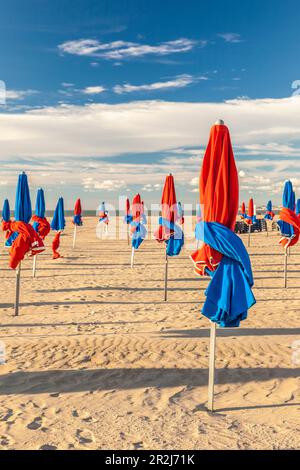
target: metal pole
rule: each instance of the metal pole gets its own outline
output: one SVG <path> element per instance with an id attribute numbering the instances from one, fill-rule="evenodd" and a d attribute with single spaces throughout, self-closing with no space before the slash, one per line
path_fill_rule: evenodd
<path id="1" fill-rule="evenodd" d="M 208 393 L 208 410 L 212 412 L 214 411 L 214 389 L 215 367 L 215 360 L 216 338 L 216 323 L 212 322 L 211 321 L 210 332 L 210 340 L 209 363 L 209 370 Z"/>
<path id="2" fill-rule="evenodd" d="M 251 227 L 249 224 L 248 228 L 249 226 L 248 237 L 248 247 L 250 247 L 251 241 Z"/>
<path id="3" fill-rule="evenodd" d="M 21 262 L 20 262 L 17 269 L 16 274 L 16 288 L 15 307 L 15 316 L 18 316 L 19 312 L 19 308 L 20 290 L 20 286 L 21 268 Z"/>
<path id="4" fill-rule="evenodd" d="M 287 268 L 288 254 L 287 252 L 288 248 L 285 248 L 284 255 L 284 288 L 287 288 Z"/>
<path id="5" fill-rule="evenodd" d="M 76 242 L 77 226 L 78 225 L 74 224 L 74 228 L 73 241 L 73 249 L 75 248 Z"/>
<path id="6" fill-rule="evenodd" d="M 36 254 L 33 258 L 33 278 L 37 277 L 36 276 L 36 268 L 37 256 Z"/>
<path id="7" fill-rule="evenodd" d="M 131 268 L 133 268 L 134 264 L 134 255 L 135 251 L 134 247 L 132 247 L 131 260 Z"/>
<path id="8" fill-rule="evenodd" d="M 168 280 L 168 256 L 166 251 L 165 258 L 165 278 L 164 295 L 164 301 L 167 301 L 167 296 Z"/>

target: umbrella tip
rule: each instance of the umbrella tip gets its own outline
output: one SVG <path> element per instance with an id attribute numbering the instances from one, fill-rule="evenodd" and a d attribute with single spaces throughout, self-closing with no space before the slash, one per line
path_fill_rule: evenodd
<path id="1" fill-rule="evenodd" d="M 224 125 L 224 120 L 220 119 L 218 119 L 215 123 L 215 125 Z"/>

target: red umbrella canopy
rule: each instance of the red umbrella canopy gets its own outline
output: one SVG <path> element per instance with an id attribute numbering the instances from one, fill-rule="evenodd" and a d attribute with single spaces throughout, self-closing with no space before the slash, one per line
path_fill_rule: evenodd
<path id="1" fill-rule="evenodd" d="M 221 124 L 219 125 L 214 125 L 211 129 L 208 145 L 203 159 L 202 168 L 200 176 L 200 203 L 204 222 L 218 222 L 232 230 L 234 229 L 238 207 L 238 195 L 239 191 L 238 176 L 233 153 L 229 131 L 225 125 Z M 212 248 L 208 245 L 204 244 L 201 249 L 191 255 L 194 261 L 201 264 L 200 274 L 205 274 L 205 265 L 212 271 L 214 271 L 222 259 L 222 254 Z"/>
<path id="2" fill-rule="evenodd" d="M 133 219 L 139 218 L 140 217 L 142 208 L 141 207 L 142 205 L 141 198 L 140 194 L 136 194 L 133 199 L 132 204 L 132 213 Z"/>
<path id="3" fill-rule="evenodd" d="M 164 186 L 161 200 L 162 212 L 162 217 L 172 222 L 175 222 L 177 218 L 177 204 L 175 187 L 173 175 L 169 174 L 166 178 Z"/>
<path id="4" fill-rule="evenodd" d="M 79 197 L 76 201 L 74 209 L 74 215 L 81 215 L 82 210 L 81 205 L 81 201 Z"/>
<path id="5" fill-rule="evenodd" d="M 245 214 L 246 211 L 245 202 L 242 202 L 241 209 L 241 213 L 244 214 Z"/>
<path id="6" fill-rule="evenodd" d="M 125 211 L 126 209 L 126 215 L 129 215 L 130 209 L 130 203 L 129 198 L 126 198 L 126 206 Z"/>
<path id="7" fill-rule="evenodd" d="M 237 210 L 238 212 L 238 195 L 239 189 L 238 180 L 238 176 L 233 153 L 229 131 L 225 125 L 214 125 L 211 130 L 208 145 L 204 156 L 200 178 L 200 204 L 203 205 L 203 221 L 218 222 L 233 230 L 235 225 Z"/>
<path id="8" fill-rule="evenodd" d="M 250 198 L 248 206 L 248 215 L 249 217 L 253 217 L 254 215 L 254 202 L 252 198 Z"/>

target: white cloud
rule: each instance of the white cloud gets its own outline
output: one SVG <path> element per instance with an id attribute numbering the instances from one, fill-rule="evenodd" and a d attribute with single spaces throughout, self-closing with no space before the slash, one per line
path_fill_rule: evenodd
<path id="1" fill-rule="evenodd" d="M 229 43 L 238 43 L 242 41 L 241 38 L 240 34 L 236 33 L 232 33 L 231 32 L 227 33 L 223 33 L 218 35 L 220 37 L 226 42 Z"/>
<path id="2" fill-rule="evenodd" d="M 116 85 L 113 89 L 115 93 L 119 94 L 135 92 L 144 91 L 155 91 L 165 89 L 178 88 L 182 88 L 187 86 L 190 84 L 194 83 L 199 80 L 207 80 L 207 77 L 201 77 L 197 78 L 192 76 L 188 74 L 184 74 L 167 81 L 154 82 L 154 83 L 138 85 L 127 84 L 121 85 Z"/>
<path id="3" fill-rule="evenodd" d="M 155 183 L 157 184 L 152 184 L 148 183 L 146 184 L 142 187 L 142 191 L 151 192 L 155 191 L 159 191 L 161 188 L 162 187 L 161 184 Z"/>
<path id="4" fill-rule="evenodd" d="M 123 104 L 111 104 L 63 105 L 13 114 L 0 113 L 0 158 L 5 158 L 29 156 L 36 158 L 53 157 L 73 157 L 110 156 L 133 152 L 152 152 L 189 147 L 202 148 L 206 146 L 211 125 L 219 118 L 223 118 L 230 129 L 233 143 L 240 152 L 254 152 L 261 155 L 265 153 L 286 156 L 287 146 L 296 154 L 299 149 L 300 128 L 295 123 L 300 122 L 300 97 L 294 96 L 282 99 L 234 100 L 221 103 L 145 101 L 130 102 Z M 275 146 L 269 147 L 271 142 L 276 142 Z"/>
<path id="5" fill-rule="evenodd" d="M 35 90 L 30 90 L 32 89 L 24 90 L 9 90 L 7 89 L 5 93 L 5 96 L 6 100 L 23 100 L 25 97 L 39 93 Z"/>
<path id="6" fill-rule="evenodd" d="M 181 38 L 176 40 L 163 42 L 157 45 L 152 45 L 123 41 L 115 41 L 108 43 L 103 43 L 95 39 L 85 39 L 66 41 L 58 46 L 60 52 L 81 56 L 100 57 L 100 58 L 118 60 L 125 59 L 131 57 L 141 57 L 149 55 L 154 55 L 163 56 L 176 53 L 180 53 L 190 51 L 197 45 L 204 47 L 206 41 L 196 41 L 185 38 Z"/>
<path id="7" fill-rule="evenodd" d="M 105 91 L 105 88 L 102 86 L 88 86 L 82 90 L 83 93 L 89 95 L 99 94 Z"/>
<path id="8" fill-rule="evenodd" d="M 199 184 L 199 176 L 195 177 L 193 177 L 190 182 L 190 185 L 193 186 L 198 186 Z"/>
<path id="9" fill-rule="evenodd" d="M 210 127 L 218 118 L 223 118 L 230 129 L 240 178 L 242 191 L 253 191 L 265 198 L 267 190 L 279 197 L 284 179 L 292 177 L 300 180 L 300 138 L 300 97 L 295 96 L 281 99 L 245 100 L 235 100 L 219 103 L 196 103 L 153 101 L 141 101 L 122 104 L 90 104 L 82 106 L 64 105 L 19 113 L 0 113 L 0 152 L 1 178 L 10 185 L 15 184 L 16 174 L 20 169 L 30 170 L 32 183 L 48 186 L 64 180 L 67 186 L 82 185 L 86 191 L 105 190 L 111 191 L 136 185 L 155 191 L 155 185 L 163 183 L 164 176 L 172 169 L 177 184 L 196 193 L 201 162 L 208 139 Z M 127 154 L 157 152 L 162 158 L 157 157 L 151 162 L 127 163 Z M 112 164 L 107 158 L 101 162 L 101 157 L 119 156 Z"/>
<path id="10" fill-rule="evenodd" d="M 85 190 L 99 190 L 114 191 L 118 190 L 122 188 L 126 188 L 126 184 L 124 180 L 112 179 L 96 180 L 92 177 L 87 177 L 82 180 L 82 184 Z"/>

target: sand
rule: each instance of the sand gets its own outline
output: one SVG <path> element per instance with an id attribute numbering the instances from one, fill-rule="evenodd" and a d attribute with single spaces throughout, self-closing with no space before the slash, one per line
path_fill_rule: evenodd
<path id="1" fill-rule="evenodd" d="M 1 280 L 0 291 L 0 339 L 5 347 L 6 363 L 0 366 L 0 449 L 300 449 L 300 351 L 299 303 L 300 299 L 300 247 L 293 248 L 290 259 L 288 289 L 283 288 L 283 256 L 276 232 L 252 235 L 250 251 L 255 280 L 255 294 L 257 302 L 239 329 L 218 330 L 217 345 L 215 403 L 216 411 L 213 415 L 206 410 L 207 401 L 209 322 L 199 314 L 208 280 L 195 277 L 190 259 L 190 242 L 179 257 L 169 261 L 169 301 L 163 302 L 164 247 L 147 239 L 136 254 L 134 269 L 130 269 L 130 249 L 125 240 L 97 239 L 95 229 L 96 219 L 86 217 L 83 227 L 78 230 L 77 247 L 72 249 L 72 228 L 70 219 L 61 241 L 61 252 L 65 258 L 52 261 L 49 249 L 37 259 L 37 278 L 32 279 L 32 259 L 23 261 L 20 317 L 13 317 L 15 273 L 9 270 L 7 252 L 2 247 L 0 259 Z"/>

